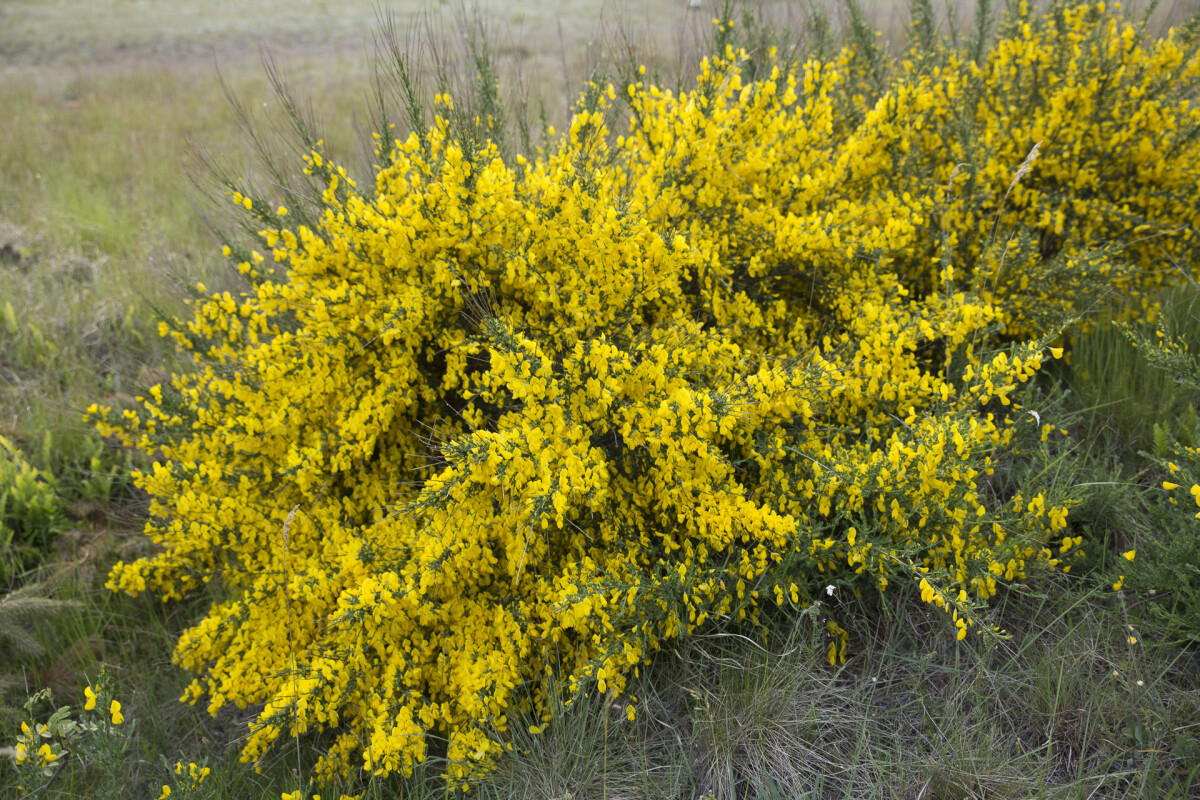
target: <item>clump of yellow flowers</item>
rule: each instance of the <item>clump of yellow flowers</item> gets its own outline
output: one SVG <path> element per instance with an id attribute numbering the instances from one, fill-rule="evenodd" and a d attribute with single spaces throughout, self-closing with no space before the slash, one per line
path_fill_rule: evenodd
<path id="1" fill-rule="evenodd" d="M 84 702 L 82 710 L 73 710 L 70 705 L 59 706 L 54 702 L 52 692 L 44 689 L 28 697 L 25 706 L 26 713 L 20 724 L 21 732 L 12 748 L 3 748 L 4 754 L 10 756 L 19 781 L 19 789 L 31 795 L 39 792 L 58 777 L 58 773 L 73 762 L 79 762 L 97 770 L 101 786 L 115 786 L 115 776 L 130 747 L 132 723 L 127 726 L 120 701 L 113 699 L 112 678 L 102 669 L 97 682 L 84 688 Z M 36 711 L 45 702 L 54 709 L 43 722 L 37 722 Z"/>
<path id="2" fill-rule="evenodd" d="M 517 710 L 547 720 L 556 681 L 618 694 L 664 641 L 721 621 L 761 622 L 765 607 L 806 607 L 840 587 L 883 590 L 902 581 L 946 614 L 961 640 L 976 625 L 970 611 L 1035 566 L 1054 567 L 1081 542 L 1067 524 L 1067 503 L 1035 487 L 1000 493 L 989 480 L 1020 438 L 1048 434 L 1020 403 L 1059 334 L 1056 325 L 1112 285 L 1135 295 L 1162 280 L 1164 255 L 1184 262 L 1195 249 L 1200 151 L 1195 32 L 1172 33 L 1155 41 L 1104 4 L 1063 4 L 1046 19 L 1017 8 L 981 55 L 936 41 L 872 78 L 861 47 L 796 64 L 754 62 L 731 41 L 732 22 L 719 20 L 718 52 L 703 61 L 694 90 L 669 91 L 642 78 L 587 88 L 565 132 L 546 150 L 505 160 L 496 144 L 453 127 L 454 101 L 439 95 L 434 122 L 400 142 L 381 141 L 375 180 L 358 184 L 314 147 L 305 168 L 325 186 L 316 208 L 283 207 L 230 186 L 231 198 L 260 229 L 264 253 L 228 248 L 249 289 L 202 298 L 191 321 L 164 329 L 196 362 L 122 416 L 94 408 L 101 429 L 155 458 L 136 479 L 152 498 L 147 529 L 158 554 L 114 567 L 110 588 L 176 599 L 214 580 L 222 585 L 205 617 L 181 635 L 175 659 L 197 675 L 183 699 L 219 708 L 263 704 L 243 753 L 253 762 L 279 737 L 324 731 L 329 743 L 319 774 L 409 772 L 437 747 L 453 780 L 479 773 L 503 750 Z M 830 620 L 830 660 L 845 659 L 847 632 Z"/>
<path id="3" fill-rule="evenodd" d="M 167 800 L 171 798 L 178 800 L 186 800 L 187 798 L 204 796 L 200 787 L 211 772 L 211 768 L 191 762 L 185 766 L 182 761 L 177 761 L 174 767 L 173 774 L 169 775 L 170 783 L 163 783 L 157 800 Z"/>

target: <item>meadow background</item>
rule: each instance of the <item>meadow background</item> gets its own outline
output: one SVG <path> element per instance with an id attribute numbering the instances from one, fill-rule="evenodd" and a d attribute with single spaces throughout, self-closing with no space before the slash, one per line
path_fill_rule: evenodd
<path id="1" fill-rule="evenodd" d="M 167 762 L 205 762 L 214 770 L 204 785 L 213 797 L 280 797 L 312 757 L 282 747 L 258 774 L 236 763 L 249 712 L 208 714 L 175 701 L 187 679 L 169 658 L 176 635 L 204 605 L 117 597 L 101 588 L 108 564 L 146 550 L 139 528 L 145 502 L 130 485 L 131 456 L 101 443 L 80 417 L 92 401 L 120 402 L 182 365 L 156 331 L 159 317 L 179 313 L 194 284 L 233 285 L 210 223 L 221 222 L 203 196 L 205 158 L 251 172 L 258 167 L 232 95 L 270 143 L 282 113 L 263 65 L 264 52 L 322 125 L 329 151 L 367 175 L 374 40 L 381 18 L 375 2 L 116 0 L 6 0 L 0 6 L 0 432 L 14 450 L 0 452 L 0 530 L 7 530 L 0 576 L 0 743 L 16 735 L 27 696 L 48 686 L 59 703 L 77 703 L 104 663 L 136 732 L 115 779 L 95 764 L 66 770 L 42 796 L 89 797 L 102 785 L 123 786 L 121 796 L 157 797 Z M 639 691 L 650 711 L 627 727 L 599 699 L 576 705 L 540 737 L 530 736 L 479 791 L 482 796 L 556 798 L 615 797 L 1200 797 L 1200 610 L 1180 587 L 1200 586 L 1200 546 L 1190 515 L 1168 505 L 1159 487 L 1164 476 L 1149 458 L 1169 435 L 1200 438 L 1195 394 L 1147 367 L 1100 312 L 1046 399 L 1073 444 L 1042 468 L 1070 475 L 1083 499 L 1071 517 L 1090 522 L 1089 559 L 1070 575 L 1040 576 L 1000 595 L 995 612 L 1013 639 L 974 647 L 956 645 L 934 613 L 906 606 L 852 631 L 851 659 L 843 668 L 825 667 L 819 625 L 801 617 L 791 634 L 764 646 L 732 636 L 688 641 L 667 654 Z M 580 84 L 632 39 L 646 62 L 685 75 L 711 26 L 711 2 L 692 12 L 682 0 L 619 3 L 526 1 L 482 7 L 498 62 L 560 126 Z M 451 57 L 460 48 L 455 5 L 401 0 L 387 4 L 398 31 Z M 1200 344 L 1198 291 L 1189 287 L 1164 295 L 1169 316 Z M 862 7 L 888 43 L 901 39 L 909 14 L 902 3 L 866 2 Z M 377 797 L 439 793 L 433 772 L 413 782 L 372 786 Z M 19 505 L 21 462 L 37 473 L 54 497 Z M 1150 23 L 1158 31 L 1200 10 L 1196 0 L 1161 4 Z M 747 7 L 798 27 L 807 3 L 746 3 Z M 948 9 L 965 27 L 973 5 L 962 1 Z M 7 767 L 0 763 L 0 794 L 15 792 Z M 844 8 L 827 5 L 833 20 L 845 22 Z M 1124 564 L 1118 554 L 1136 548 L 1138 560 Z"/>

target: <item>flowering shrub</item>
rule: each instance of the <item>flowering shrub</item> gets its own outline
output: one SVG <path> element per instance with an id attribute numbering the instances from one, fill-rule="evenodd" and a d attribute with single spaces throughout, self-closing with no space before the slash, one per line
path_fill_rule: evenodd
<path id="1" fill-rule="evenodd" d="M 29 794 L 35 793 L 54 780 L 73 756 L 98 769 L 109 788 L 117 785 L 121 762 L 130 747 L 131 726 L 126 726 L 120 702 L 112 698 L 111 681 L 103 671 L 95 687 L 85 687 L 85 704 L 79 712 L 73 713 L 70 706 L 56 707 L 45 723 L 34 722 L 34 710 L 44 700 L 54 705 L 50 690 L 43 690 L 30 697 L 25 705 L 29 720 L 21 722 L 21 734 L 12 748 L 4 751 L 11 757 L 21 783 L 19 789 Z"/>
<path id="2" fill-rule="evenodd" d="M 254 761 L 281 735 L 328 732 L 320 774 L 409 772 L 435 748 L 455 780 L 488 768 L 517 710 L 547 719 L 555 680 L 617 694 L 663 641 L 724 620 L 759 623 L 764 606 L 809 606 L 836 587 L 883 590 L 901 580 L 947 614 L 961 640 L 975 624 L 973 609 L 1033 567 L 1054 567 L 1081 542 L 1067 527 L 1065 501 L 1037 487 L 1000 495 L 988 480 L 1021 438 L 1052 433 L 1019 406 L 1058 333 L 1044 326 L 1115 275 L 1131 293 L 1159 281 L 1149 247 L 1119 241 L 1194 223 L 1198 108 L 1186 98 L 1200 70 L 1192 38 L 1173 35 L 1152 44 L 1099 5 L 1069 8 L 1041 22 L 1020 11 L 980 63 L 941 43 L 889 70 L 875 94 L 863 88 L 860 50 L 744 76 L 748 55 L 730 42 L 731 22 L 719 22 L 720 50 L 704 62 L 695 89 L 675 94 L 636 78 L 621 86 L 589 85 L 560 141 L 534 158 L 501 159 L 496 143 L 453 125 L 455 101 L 439 94 L 434 123 L 378 150 L 381 168 L 362 186 L 313 146 L 305 170 L 324 186 L 318 205 L 282 207 L 230 185 L 230 197 L 253 220 L 270 255 L 227 247 L 250 288 L 202 298 L 191 321 L 164 329 L 197 363 L 120 416 L 94 407 L 101 430 L 157 458 L 136 480 L 152 497 L 147 533 L 162 547 L 156 555 L 113 568 L 112 589 L 177 598 L 218 580 L 209 613 L 179 639 L 176 661 L 197 674 L 183 699 L 209 706 L 263 704 L 243 753 Z M 830 660 L 845 659 L 847 631 L 830 620 Z M 1190 229 L 1156 244 L 1180 254 L 1193 244 Z"/>
<path id="3" fill-rule="evenodd" d="M 28 796 L 42 792 L 57 779 L 60 772 L 74 762 L 98 777 L 87 785 L 98 797 L 128 797 L 130 789 L 124 763 L 132 757 L 134 723 L 126 720 L 121 701 L 114 699 L 111 676 L 102 668 L 97 682 L 84 688 L 84 703 L 81 709 L 56 705 L 49 688 L 36 693 L 24 704 L 28 719 L 21 722 L 21 732 L 12 748 L 3 748 L 3 752 L 11 758 L 18 775 L 18 789 Z M 201 786 L 212 770 L 203 764 L 176 762 L 173 769 L 164 757 L 162 761 L 169 783 L 162 784 L 157 800 L 213 797 L 210 787 Z M 36 710 L 42 702 L 48 702 L 53 710 L 44 723 L 36 721 Z"/>
<path id="4" fill-rule="evenodd" d="M 181 799 L 205 797 L 210 794 L 202 789 L 204 780 L 211 774 L 211 768 L 191 762 L 185 766 L 182 761 L 176 761 L 173 770 L 164 758 L 164 763 L 167 769 L 169 783 L 163 783 L 157 800 L 166 800 L 170 798 Z"/>
<path id="5" fill-rule="evenodd" d="M 908 58 L 898 64 L 882 98 L 862 90 L 874 59 L 863 58 L 862 48 L 842 56 L 855 80 L 848 80 L 843 108 L 896 103 L 895 125 L 906 125 L 905 105 L 926 108 L 907 133 L 894 138 L 901 156 L 911 161 L 902 187 L 933 202 L 929 222 L 939 230 L 905 253 L 897 270 L 910 290 L 918 293 L 968 285 L 1000 307 L 1010 335 L 1033 336 L 1072 311 L 1115 291 L 1151 304 L 1147 291 L 1180 276 L 1177 267 L 1196 261 L 1200 209 L 1192 198 L 1199 156 L 1200 108 L 1194 100 L 1200 66 L 1197 50 L 1200 18 L 1195 18 L 1182 30 L 1150 42 L 1140 25 L 1124 18 L 1111 3 L 1056 3 L 1052 14 L 1037 18 L 1022 1 L 1017 12 L 1004 20 L 996 45 L 984 56 L 918 37 Z M 1040 156 L 1028 177 L 1011 184 L 1013 169 L 1036 147 Z M 885 148 L 875 148 L 867 158 L 898 158 Z"/>

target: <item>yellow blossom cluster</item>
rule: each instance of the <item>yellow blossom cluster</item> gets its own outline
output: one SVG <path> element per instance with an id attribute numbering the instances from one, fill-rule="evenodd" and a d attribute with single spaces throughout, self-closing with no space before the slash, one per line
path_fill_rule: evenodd
<path id="1" fill-rule="evenodd" d="M 52 738 L 47 726 L 39 723 L 32 729 L 26 721 L 22 721 L 21 726 L 22 735 L 18 738 L 13 750 L 13 757 L 15 765 L 22 766 L 32 764 L 35 769 L 45 770 L 55 764 L 66 751 L 60 743 L 42 740 Z"/>
<path id="2" fill-rule="evenodd" d="M 128 743 L 130 732 L 122 726 L 125 721 L 119 701 L 111 698 L 111 681 L 102 670 L 96 685 L 84 687 L 85 700 L 82 713 L 73 713 L 71 706 L 58 706 L 44 722 L 35 722 L 34 709 L 44 701 L 52 702 L 52 694 L 49 689 L 40 690 L 27 700 L 25 708 L 31 719 L 21 721 L 21 732 L 12 748 L 7 748 L 22 784 L 36 785 L 34 793 L 56 778 L 57 774 L 75 758 L 84 761 L 102 754 L 108 758 L 123 752 Z"/>
<path id="3" fill-rule="evenodd" d="M 162 784 L 160 793 L 157 800 L 165 800 L 174 797 L 178 800 L 200 795 L 200 788 L 205 779 L 211 774 L 211 768 L 191 762 L 185 767 L 182 761 L 177 761 L 174 770 L 174 774 L 171 779 L 174 784 L 174 789 L 171 784 Z"/>
<path id="4" fill-rule="evenodd" d="M 809 607 L 841 585 L 860 590 L 907 582 L 966 636 L 978 605 L 1035 566 L 1055 567 L 1078 545 L 1063 502 L 1034 487 L 1002 495 L 988 481 L 1021 437 L 1040 433 L 1018 407 L 1058 333 L 1038 327 L 1118 271 L 1131 291 L 1157 281 L 1149 247 L 1108 245 L 1155 230 L 1160 248 L 1191 247 L 1190 231 L 1167 237 L 1161 227 L 1195 222 L 1196 102 L 1161 102 L 1158 86 L 1195 85 L 1200 59 L 1173 35 L 1149 44 L 1102 6 L 1082 5 L 1041 21 L 1021 13 L 981 63 L 956 50 L 899 63 L 876 98 L 863 92 L 854 52 L 745 76 L 746 53 L 730 45 L 703 62 L 694 90 L 673 92 L 636 78 L 621 86 L 589 86 L 562 137 L 545 151 L 505 162 L 495 144 L 456 133 L 446 95 L 430 128 L 382 147 L 375 181 L 360 186 L 316 148 L 304 163 L 326 186 L 316 210 L 286 209 L 230 187 L 231 200 L 260 224 L 265 253 L 227 249 L 249 288 L 203 297 L 189 322 L 163 328 L 196 363 L 122 414 L 93 408 L 101 430 L 154 457 L 137 479 L 152 499 L 147 532 L 160 551 L 112 569 L 110 588 L 176 599 L 214 581 L 209 612 L 180 637 L 175 660 L 197 675 L 184 700 L 261 707 L 243 754 L 253 762 L 280 736 L 325 732 L 321 774 L 408 772 L 435 752 L 455 780 L 486 770 L 519 711 L 545 725 L 557 682 L 619 694 L 664 641 L 721 622 L 761 623 L 764 607 Z M 829 660 L 845 660 L 849 633 L 829 619 Z"/>
<path id="5" fill-rule="evenodd" d="M 1143 24 L 1125 16 L 1117 3 L 1061 2 L 1045 17 L 1034 15 L 1024 0 L 1003 20 L 999 41 L 981 57 L 936 43 L 919 49 L 896 66 L 886 94 L 861 93 L 871 63 L 857 51 L 842 55 L 851 74 L 842 108 L 893 107 L 894 124 L 911 128 L 893 138 L 897 152 L 878 148 L 870 157 L 907 160 L 933 203 L 928 222 L 937 232 L 911 251 L 898 269 L 910 289 L 925 291 L 967 286 L 1002 308 L 1009 335 L 1038 335 L 1046 324 L 1115 290 L 1150 307 L 1154 298 L 1145 291 L 1180 278 L 1177 266 L 1195 262 L 1200 250 L 1200 207 L 1193 200 L 1200 169 L 1200 108 L 1193 95 L 1200 75 L 1200 27 L 1195 23 L 1151 41 Z M 912 106 L 927 109 L 913 120 Z"/>

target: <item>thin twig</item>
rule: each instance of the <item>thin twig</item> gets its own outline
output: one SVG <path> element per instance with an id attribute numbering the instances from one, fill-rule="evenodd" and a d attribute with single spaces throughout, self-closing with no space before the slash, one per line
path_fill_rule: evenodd
<path id="1" fill-rule="evenodd" d="M 300 506 L 297 503 L 289 513 L 285 521 L 282 534 L 284 551 L 284 582 L 283 586 L 285 605 L 288 622 L 289 650 L 291 665 L 293 703 L 298 703 L 296 680 L 297 673 L 295 652 L 293 619 L 290 607 L 289 578 L 289 558 L 288 535 L 293 518 Z M 295 744 L 297 763 L 297 774 L 301 796 L 304 795 L 302 762 L 299 738 L 300 721 L 298 711 L 293 723 L 294 729 L 293 737 Z"/>
<path id="2" fill-rule="evenodd" d="M 67 760 L 63 759 L 58 765 L 55 771 L 48 781 L 40 787 L 22 796 L 19 800 L 25 800 L 34 796 L 51 786 L 56 780 L 62 772 Z"/>

